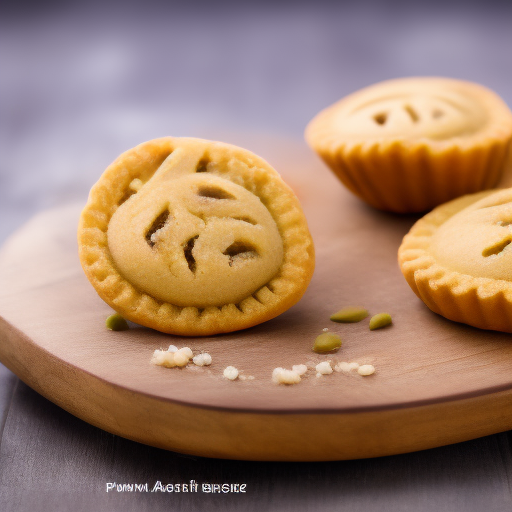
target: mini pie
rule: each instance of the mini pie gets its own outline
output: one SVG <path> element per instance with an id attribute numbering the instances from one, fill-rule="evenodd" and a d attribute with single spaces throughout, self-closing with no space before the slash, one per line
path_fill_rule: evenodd
<path id="1" fill-rule="evenodd" d="M 208 335 L 246 328 L 275 317 L 297 302 L 307 287 L 314 269 L 314 248 L 304 215 L 296 196 L 269 164 L 249 151 L 227 144 L 197 139 L 168 137 L 144 143 L 126 152 L 111 164 L 91 190 L 88 202 L 82 213 L 78 229 L 79 257 L 86 275 L 102 299 L 127 319 L 164 332 L 183 335 Z"/>
<path id="2" fill-rule="evenodd" d="M 450 79 L 430 77 L 397 79 L 376 84 L 351 94 L 318 114 L 308 125 L 305 135 L 309 144 L 322 158 L 347 188 L 369 204 L 379 209 L 403 213 L 424 211 L 454 198 L 494 187 L 503 173 L 512 136 L 512 114 L 505 103 L 491 90 L 473 83 Z"/>
<path id="3" fill-rule="evenodd" d="M 417 222 L 405 237 L 399 251 L 399 263 L 403 274 L 413 290 L 431 310 L 449 319 L 485 329 L 512 332 L 512 188 L 495 192 L 483 192 L 462 197 L 438 207 Z"/>

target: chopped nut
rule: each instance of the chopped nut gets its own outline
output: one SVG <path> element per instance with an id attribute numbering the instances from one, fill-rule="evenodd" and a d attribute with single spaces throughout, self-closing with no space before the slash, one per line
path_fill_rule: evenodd
<path id="1" fill-rule="evenodd" d="M 172 345 L 171 344 L 167 350 L 169 352 L 177 352 L 178 350 L 178 348 L 176 346 Z"/>
<path id="2" fill-rule="evenodd" d="M 317 337 L 313 347 L 313 351 L 320 353 L 325 353 L 335 351 L 341 347 L 342 343 L 341 337 L 333 333 L 328 332 L 324 332 Z"/>
<path id="3" fill-rule="evenodd" d="M 348 307 L 343 309 L 332 315 L 329 319 L 335 322 L 346 323 L 351 323 L 358 322 L 362 320 L 367 317 L 369 313 L 366 309 L 358 307 Z"/>
<path id="4" fill-rule="evenodd" d="M 128 330 L 129 326 L 126 320 L 122 316 L 117 313 L 110 315 L 106 320 L 106 325 L 107 329 L 114 331 L 119 331 Z"/>
<path id="5" fill-rule="evenodd" d="M 370 330 L 374 330 L 382 328 L 392 324 L 392 319 L 390 314 L 386 313 L 380 313 L 378 314 L 373 316 L 370 321 L 369 326 Z"/>

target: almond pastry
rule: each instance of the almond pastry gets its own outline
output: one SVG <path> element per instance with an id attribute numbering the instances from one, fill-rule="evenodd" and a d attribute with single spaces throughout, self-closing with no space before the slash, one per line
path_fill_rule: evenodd
<path id="1" fill-rule="evenodd" d="M 129 320 L 168 333 L 186 335 L 208 335 L 246 328 L 277 316 L 297 302 L 307 287 L 314 269 L 314 247 L 300 204 L 294 194 L 270 165 L 247 150 L 226 144 L 197 139 L 168 137 L 147 142 L 121 155 L 105 172 L 92 189 L 80 221 L 78 235 L 80 260 L 86 275 L 102 299 Z"/>
<path id="2" fill-rule="evenodd" d="M 495 192 L 484 192 L 460 198 L 438 207 L 417 222 L 405 237 L 399 251 L 399 263 L 403 274 L 413 290 L 431 310 L 449 319 L 484 329 L 512 332 L 512 188 Z"/>
<path id="3" fill-rule="evenodd" d="M 473 83 L 445 78 L 406 78 L 379 83 L 351 94 L 318 114 L 308 125 L 305 136 L 309 144 L 321 157 L 348 189 L 375 208 L 401 213 L 425 211 L 454 198 L 494 187 L 502 176 L 512 136 L 512 114 L 505 103 L 495 93 L 484 87 Z"/>

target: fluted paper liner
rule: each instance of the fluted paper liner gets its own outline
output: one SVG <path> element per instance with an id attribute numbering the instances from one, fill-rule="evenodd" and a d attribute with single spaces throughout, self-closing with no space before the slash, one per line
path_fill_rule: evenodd
<path id="1" fill-rule="evenodd" d="M 401 271 L 414 292 L 431 310 L 451 320 L 480 328 L 508 332 L 512 332 L 512 282 L 502 279 L 491 279 L 484 277 L 475 277 L 451 270 L 438 263 L 430 250 L 430 242 L 437 229 L 457 213 L 485 198 L 492 202 L 493 197 L 512 192 L 512 188 L 498 192 L 483 192 L 462 197 L 438 207 L 417 222 L 405 237 L 399 249 L 398 256 Z"/>
<path id="2" fill-rule="evenodd" d="M 512 138 L 512 114 L 504 102 L 490 90 L 476 84 L 445 79 L 418 79 L 397 80 L 381 83 L 352 94 L 320 113 L 311 121 L 306 130 L 306 140 L 348 189 L 375 208 L 401 213 L 425 211 L 454 198 L 494 187 L 502 176 Z M 463 123 L 453 127 L 454 137 L 443 134 L 443 138 L 435 136 L 435 121 L 427 119 L 426 135 L 421 132 L 421 118 L 414 121 L 399 119 L 404 128 L 401 134 L 392 126 L 387 134 L 383 128 L 363 124 L 356 108 L 356 128 L 352 134 L 350 125 L 355 105 L 394 94 L 406 98 L 401 102 L 408 108 L 408 97 L 418 89 L 423 95 L 428 95 L 430 88 L 434 91 L 443 89 L 471 99 L 476 112 L 467 112 L 465 104 L 454 110 L 453 117 L 468 116 L 473 124 L 465 131 Z M 342 122 L 349 127 L 344 132 Z M 428 107 L 435 113 L 434 104 Z M 397 114 L 405 116 L 404 111 Z M 418 103 L 425 110 L 424 104 Z M 452 101 L 450 96 L 446 102 Z"/>

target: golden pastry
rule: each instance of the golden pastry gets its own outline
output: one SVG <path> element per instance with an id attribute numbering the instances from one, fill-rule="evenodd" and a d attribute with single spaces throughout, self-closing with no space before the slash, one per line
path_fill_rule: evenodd
<path id="1" fill-rule="evenodd" d="M 349 190 L 371 205 L 379 209 L 403 213 L 424 211 L 454 198 L 494 187 L 502 176 L 512 136 L 512 114 L 505 103 L 492 91 L 475 83 L 443 78 L 406 78 L 379 83 L 351 94 L 320 113 L 309 123 L 305 135 L 309 144 L 322 158 Z"/>
<path id="2" fill-rule="evenodd" d="M 485 329 L 512 332 L 512 187 L 501 191 L 485 192 L 462 197 L 438 207 L 417 222 L 405 237 L 399 251 L 399 263 L 403 274 L 413 290 L 431 310 L 449 319 Z"/>
<path id="3" fill-rule="evenodd" d="M 82 213 L 78 231 L 79 253 L 82 266 L 88 278 L 102 299 L 129 320 L 168 333 L 184 335 L 208 335 L 246 328 L 275 317 L 297 302 L 309 284 L 314 268 L 314 247 L 300 204 L 291 190 L 269 164 L 249 151 L 227 144 L 197 139 L 169 137 L 146 142 L 121 155 L 105 172 L 91 190 L 88 203 Z"/>

